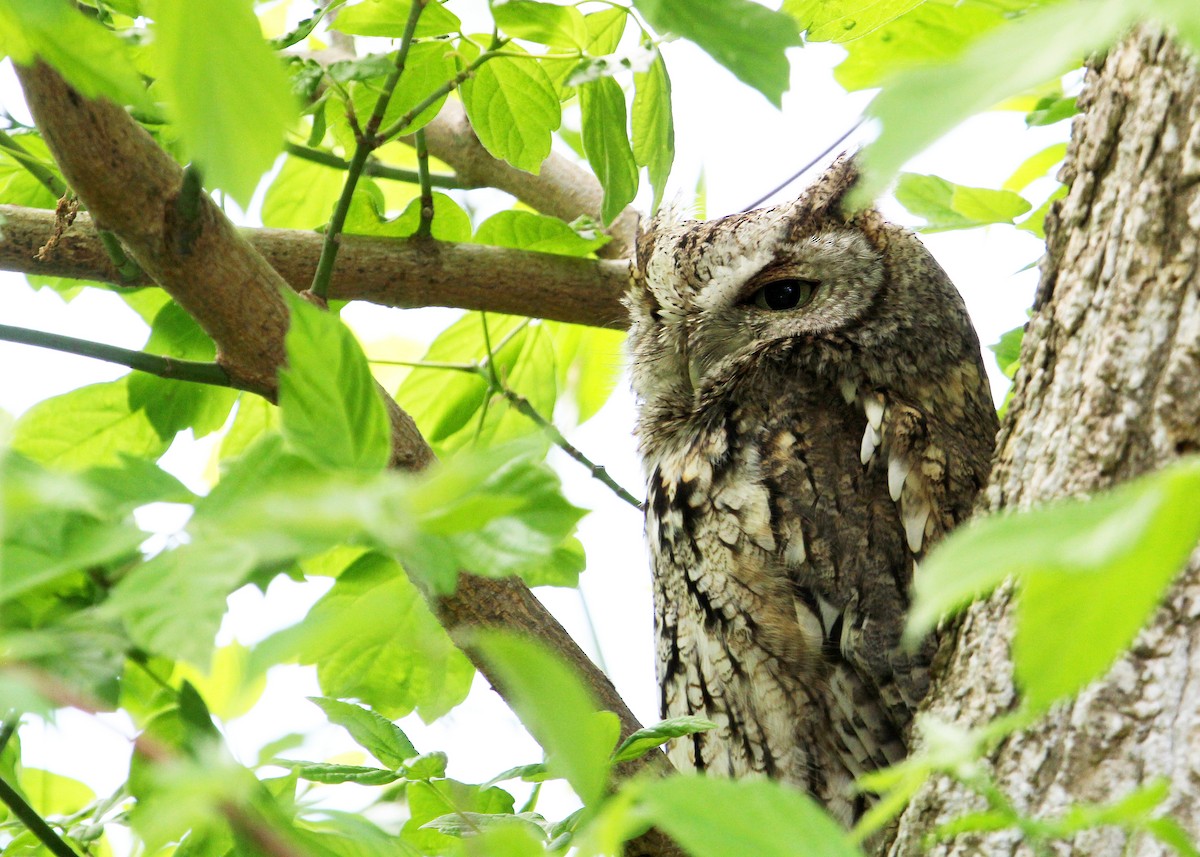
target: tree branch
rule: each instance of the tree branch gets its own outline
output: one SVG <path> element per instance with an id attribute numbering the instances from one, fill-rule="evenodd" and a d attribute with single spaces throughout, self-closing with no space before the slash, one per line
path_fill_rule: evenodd
<path id="1" fill-rule="evenodd" d="M 243 238 L 206 195 L 194 223 L 180 224 L 174 210 L 183 172 L 122 109 L 108 102 L 87 99 L 71 88 L 50 66 L 40 62 L 32 67 L 16 66 L 30 109 L 65 177 L 96 218 L 121 238 L 132 256 L 189 312 L 218 345 L 218 360 L 234 380 L 273 398 L 277 390 L 276 372 L 284 360 L 284 339 L 288 318 L 281 291 L 287 285 Z M 455 595 L 437 600 L 433 607 L 450 633 L 459 639 L 473 626 L 499 626 L 533 636 L 566 657 L 603 707 L 618 714 L 624 736 L 641 727 L 613 686 L 519 579 L 493 580 L 461 573 Z M 409 417 L 388 398 L 393 425 L 393 467 L 419 471 L 433 462 L 433 454 Z M 668 839 L 652 830 L 630 844 L 630 854 L 660 855 L 681 853 Z M 620 776 L 662 765 L 662 759 L 642 759 L 620 766 Z M 463 649 L 486 677 L 493 679 L 492 669 L 480 653 L 467 643 Z"/>
<path id="2" fill-rule="evenodd" d="M 181 380 L 226 387 L 234 386 L 225 370 L 215 363 L 183 360 L 76 338 L 40 331 L 0 324 L 0 340 L 30 345 L 96 359 L 127 367 L 168 379 Z"/>
<path id="3" fill-rule="evenodd" d="M 437 117 L 424 128 L 430 154 L 452 167 L 464 186 L 486 186 L 498 188 L 512 194 L 536 210 L 569 221 L 585 215 L 600 223 L 603 190 L 595 176 L 563 156 L 553 153 L 544 161 L 536 175 L 515 168 L 489 154 L 475 134 L 461 104 L 447 101 Z M 612 240 L 598 251 L 598 255 L 612 260 L 632 257 L 639 215 L 633 208 L 627 208 L 606 230 Z M 407 144 L 416 145 L 413 136 L 402 138 Z"/>
<path id="4" fill-rule="evenodd" d="M 601 327 L 624 329 L 628 318 L 619 300 L 628 283 L 627 261 L 593 260 L 480 245 L 344 235 L 328 297 L 335 299 L 362 300 L 393 307 L 447 306 L 531 316 Z M 145 274 L 129 279 L 113 265 L 90 217 L 82 212 L 48 257 L 41 261 L 34 256 L 55 228 L 54 212 L 0 204 L 5 223 L 0 233 L 0 269 L 36 275 L 68 277 L 131 286 L 156 284 Z M 240 234 L 294 290 L 301 291 L 311 283 L 320 252 L 321 236 L 315 232 L 271 229 L 241 229 Z"/>

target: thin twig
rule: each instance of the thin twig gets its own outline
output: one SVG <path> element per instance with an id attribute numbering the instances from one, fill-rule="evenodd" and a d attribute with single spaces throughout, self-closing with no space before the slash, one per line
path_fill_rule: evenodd
<path id="1" fill-rule="evenodd" d="M 814 158 L 777 186 L 741 210 L 746 212 L 756 208 L 781 191 L 813 167 L 822 161 L 841 145 L 867 121 L 866 115 L 861 117 L 846 131 Z"/>
<path id="2" fill-rule="evenodd" d="M 593 462 L 589 458 L 566 439 L 554 424 L 541 415 L 524 397 L 501 384 L 498 390 L 518 411 L 539 425 L 555 445 L 562 449 L 566 454 L 589 470 L 593 477 L 608 487 L 620 498 L 639 510 L 643 508 L 641 503 L 629 492 L 621 486 L 609 475 L 604 467 Z"/>
<path id="3" fill-rule="evenodd" d="M 420 188 L 420 215 L 419 224 L 415 234 L 417 238 L 430 238 L 434 213 L 434 203 L 429 168 L 429 152 L 426 144 L 424 128 L 415 131 L 415 148 L 418 164 L 418 172 Z"/>
<path id="4" fill-rule="evenodd" d="M 404 133 L 420 114 L 454 90 L 473 75 L 478 68 L 497 55 L 494 51 L 489 51 L 482 54 L 454 77 L 429 95 L 379 134 L 379 139 L 384 142 Z"/>
<path id="5" fill-rule="evenodd" d="M 218 364 L 172 358 L 57 334 L 0 324 L 0 340 L 14 342 L 92 358 L 120 365 L 168 379 L 188 381 L 216 386 L 241 388 L 234 384 L 224 369 Z"/>
<path id="6" fill-rule="evenodd" d="M 287 141 L 284 148 L 290 155 L 336 169 L 347 170 L 351 163 L 332 153 Z M 417 171 L 382 164 L 369 158 L 363 169 L 364 175 L 415 184 L 421 180 Z M 457 189 L 465 187 L 455 176 L 444 174 L 430 174 L 430 184 L 435 187 Z"/>
<path id="7" fill-rule="evenodd" d="M 326 298 L 339 247 L 340 240 L 356 187 L 370 155 L 387 137 L 377 135 L 388 105 L 404 70 L 418 19 L 428 0 L 414 0 L 392 70 L 385 82 L 366 126 L 356 130 L 355 150 L 347 167 L 347 175 L 338 201 L 325 233 L 321 255 L 309 290 L 322 299 Z"/>

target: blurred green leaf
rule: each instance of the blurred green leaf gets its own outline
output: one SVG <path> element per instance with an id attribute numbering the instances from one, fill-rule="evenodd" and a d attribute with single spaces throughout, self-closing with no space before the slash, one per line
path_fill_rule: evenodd
<path id="1" fill-rule="evenodd" d="M 565 777 L 585 806 L 591 806 L 602 797 L 608 781 L 610 757 L 618 736 L 619 724 L 611 712 L 598 711 L 594 699 L 565 661 L 539 644 L 509 633 L 490 631 L 477 634 L 475 645 L 490 664 L 506 690 L 506 700 L 547 754 L 547 767 L 552 774 Z"/>
<path id="2" fill-rule="evenodd" d="M 60 72 L 66 81 L 86 97 L 106 97 L 119 104 L 149 110 L 153 107 L 126 45 L 116 35 L 83 14 L 65 0 L 0 0 L 0 49 L 20 65 L 33 65 L 35 58 L 41 58 Z"/>
<path id="3" fill-rule="evenodd" d="M 321 691 L 330 696 L 360 699 L 386 718 L 399 718 L 415 710 L 428 722 L 442 715 L 465 698 L 475 670 L 450 640 L 414 586 L 395 562 L 378 554 L 367 554 L 346 569 L 301 623 L 276 635 L 270 646 L 297 658 L 304 664 L 316 664 Z M 394 740 L 389 751 L 392 757 L 404 752 Z"/>
<path id="4" fill-rule="evenodd" d="M 403 36 L 411 10 L 411 0 L 367 0 L 341 8 L 330 29 L 354 35 L 379 36 L 398 39 Z M 415 30 L 415 36 L 420 37 L 436 36 L 458 32 L 461 25 L 459 19 L 440 2 L 436 0 L 426 5 L 421 14 Z"/>
<path id="5" fill-rule="evenodd" d="M 553 132 L 561 123 L 560 103 L 554 86 L 539 64 L 530 59 L 499 56 L 487 61 L 475 71 L 474 75 L 463 83 L 459 90 L 472 127 L 488 152 L 517 168 L 535 174 L 539 172 L 542 163 L 550 153 Z M 520 50 L 516 46 L 510 45 L 508 50 Z"/>
<path id="6" fill-rule="evenodd" d="M 1200 537 L 1200 514 L 1191 500 L 1200 493 L 1200 462 L 1190 459 L 1084 501 L 1068 501 L 976 522 L 952 534 L 922 565 L 906 635 L 917 637 L 927 632 L 943 614 L 957 610 L 1011 576 L 1019 581 L 1013 654 L 1017 679 L 1031 708 L 1038 711 L 1075 692 L 1106 671 L 1147 620 Z"/>
<path id="7" fill-rule="evenodd" d="M 206 183 L 225 190 L 244 207 L 248 204 L 260 177 L 268 170 L 282 149 L 284 135 L 299 115 L 284 68 L 261 36 L 259 24 L 250 6 L 241 0 L 208 0 L 204 4 L 162 1 L 154 3 L 154 41 L 157 79 L 187 154 L 201 166 Z"/>
<path id="8" fill-rule="evenodd" d="M 862 852 L 850 842 L 844 830 L 810 797 L 781 783 L 764 780 L 729 780 L 692 775 L 681 775 L 645 782 L 638 794 L 648 820 L 668 834 L 694 857 L 727 857 L 732 854 L 753 854 L 757 857 L 795 857 L 799 842 L 806 857 L 861 857 Z"/>
<path id="9" fill-rule="evenodd" d="M 367 472 L 377 472 L 385 466 L 391 454 L 391 429 L 385 406 L 361 348 L 351 332 L 334 314 L 320 310 L 296 296 L 289 299 L 291 322 L 286 341 L 288 364 L 279 374 L 279 403 L 282 430 L 291 446 L 322 466 Z"/>
<path id="10" fill-rule="evenodd" d="M 610 224 L 635 197 L 639 182 L 638 171 L 627 133 L 625 96 L 620 86 L 612 77 L 601 77 L 579 86 L 579 95 L 582 114 L 582 136 L 585 153 L 604 190 L 602 217 L 605 224 Z"/>
<path id="11" fill-rule="evenodd" d="M 121 619 L 134 641 L 152 654 L 185 661 L 203 670 L 209 667 L 213 654 L 215 637 L 227 609 L 226 598 L 244 584 L 254 567 L 255 555 L 249 547 L 236 543 L 225 544 L 194 542 L 159 554 L 134 569 L 114 589 L 106 607 Z"/>
<path id="12" fill-rule="evenodd" d="M 554 344 L 559 387 L 573 398 L 578 409 L 577 422 L 582 423 L 591 418 L 608 400 L 620 376 L 623 363 L 625 333 L 621 331 L 552 322 L 546 324 Z"/>
<path id="13" fill-rule="evenodd" d="M 587 52 L 593 56 L 604 56 L 616 51 L 624 33 L 629 16 L 626 8 L 614 6 L 585 15 L 584 19 L 588 34 Z"/>
<path id="14" fill-rule="evenodd" d="M 1074 96 L 1065 97 L 1061 96 L 1047 96 L 1040 100 L 1034 110 L 1029 112 L 1026 117 L 1026 124 L 1031 127 L 1047 126 L 1072 117 L 1079 113 Z"/>
<path id="15" fill-rule="evenodd" d="M 328 222 L 346 177 L 345 171 L 324 166 L 302 158 L 289 155 L 284 158 L 280 170 L 267 189 L 263 201 L 261 217 L 264 226 L 277 228 L 314 229 Z"/>
<path id="16" fill-rule="evenodd" d="M 747 0 L 638 0 L 633 5 L 659 33 L 673 33 L 693 41 L 745 83 L 758 90 L 778 108 L 789 83 L 789 65 L 785 49 L 802 43 L 796 23 L 791 17 Z"/>
<path id="17" fill-rule="evenodd" d="M 882 121 L 882 134 L 862 154 L 868 173 L 855 189 L 852 203 L 866 204 L 877 196 L 904 163 L 969 116 L 993 107 L 1010 95 L 1027 90 L 1078 65 L 1087 54 L 1110 43 L 1127 28 L 1138 11 L 1122 0 L 1098 0 L 1089 3 L 1073 2 L 1050 4 L 982 36 L 955 62 L 907 71 L 885 87 L 871 104 L 869 113 Z M 1023 56 L 1024 62 L 1013 64 L 1013 56 Z"/>
<path id="18" fill-rule="evenodd" d="M 1025 326 L 1023 325 L 1005 332 L 997 343 L 987 347 L 994 353 L 997 364 L 1004 375 L 1010 379 L 1014 377 L 1019 364 L 1021 348 Z"/>
<path id="19" fill-rule="evenodd" d="M 330 721 L 346 729 L 354 740 L 382 763 L 393 769 L 399 769 L 405 761 L 419 754 L 403 731 L 388 719 L 360 706 L 338 700 L 319 697 L 309 697 L 311 701 L 325 712 Z"/>
<path id="20" fill-rule="evenodd" d="M 864 37 L 925 2 L 921 0 L 785 0 L 783 10 L 795 18 L 809 41 L 847 42 Z"/>
<path id="21" fill-rule="evenodd" d="M 1037 179 L 1047 176 L 1050 170 L 1064 160 L 1066 154 L 1067 144 L 1063 142 L 1051 145 L 1032 155 L 1024 161 L 1004 183 L 1003 188 L 1018 193 L 1022 191 Z"/>

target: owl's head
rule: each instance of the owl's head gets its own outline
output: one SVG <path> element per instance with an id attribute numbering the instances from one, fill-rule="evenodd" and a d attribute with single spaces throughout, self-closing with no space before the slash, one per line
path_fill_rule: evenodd
<path id="1" fill-rule="evenodd" d="M 630 340 L 634 361 L 634 386 L 645 399 L 658 393 L 688 395 L 785 356 L 789 367 L 828 376 L 831 384 L 846 379 L 870 382 L 873 373 L 894 377 L 895 367 L 888 365 L 899 348 L 910 356 L 924 349 L 931 365 L 957 360 L 973 336 L 960 296 L 939 266 L 912 234 L 883 220 L 874 210 L 845 213 L 842 202 L 858 176 L 852 159 L 842 158 L 795 202 L 705 222 L 664 223 L 658 218 L 639 238 L 636 266 L 627 302 L 633 321 Z"/>

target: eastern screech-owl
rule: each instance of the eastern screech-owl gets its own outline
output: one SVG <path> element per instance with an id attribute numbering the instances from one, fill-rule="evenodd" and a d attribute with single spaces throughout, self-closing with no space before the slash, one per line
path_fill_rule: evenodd
<path id="1" fill-rule="evenodd" d="M 965 518 L 987 475 L 997 424 L 975 334 L 957 290 L 915 236 L 874 212 L 842 213 L 843 198 L 857 177 L 852 160 L 842 159 L 796 202 L 707 222 L 655 223 L 640 239 L 630 295 L 633 384 L 639 399 L 638 434 L 647 477 L 646 532 L 654 574 L 658 674 L 663 716 L 701 715 L 718 728 L 674 741 L 668 752 L 675 765 L 727 776 L 766 775 L 803 787 L 847 823 L 864 808 L 849 786 L 858 775 L 903 758 L 912 711 L 926 691 L 933 640 L 915 652 L 898 649 L 913 571 L 928 545 Z"/>

